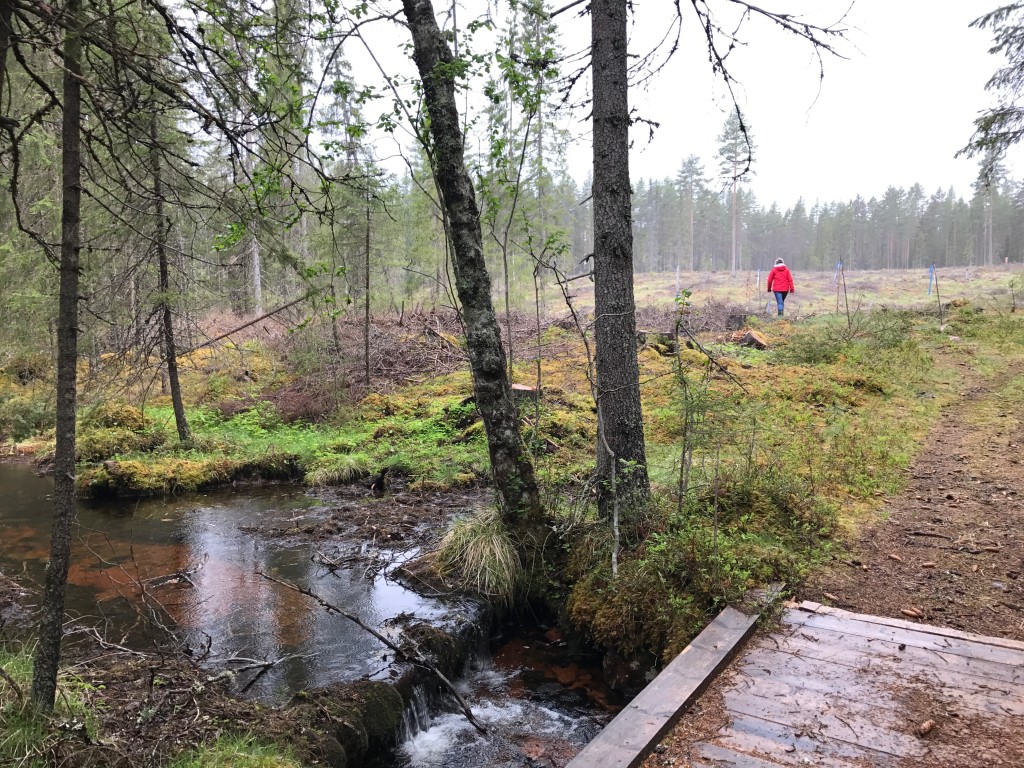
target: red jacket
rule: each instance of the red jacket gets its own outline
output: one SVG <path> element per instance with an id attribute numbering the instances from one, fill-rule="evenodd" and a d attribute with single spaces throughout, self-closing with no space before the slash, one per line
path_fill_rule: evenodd
<path id="1" fill-rule="evenodd" d="M 767 291 L 795 292 L 795 285 L 792 274 L 785 265 L 777 265 L 770 270 L 767 280 Z"/>

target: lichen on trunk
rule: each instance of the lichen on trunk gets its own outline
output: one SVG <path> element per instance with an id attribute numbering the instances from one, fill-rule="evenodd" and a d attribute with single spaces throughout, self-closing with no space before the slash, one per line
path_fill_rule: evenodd
<path id="1" fill-rule="evenodd" d="M 467 344 L 477 404 L 486 430 L 493 477 L 506 517 L 511 520 L 536 519 L 540 514 L 540 501 L 532 465 L 520 433 L 519 418 L 506 369 L 506 360 L 491 297 L 491 281 L 484 262 L 480 218 L 472 181 L 465 167 L 463 142 L 455 96 L 455 79 L 457 65 L 437 23 L 430 0 L 403 0 L 404 11 L 413 37 L 414 59 L 422 79 L 431 137 L 430 158 L 447 217 L 454 256 L 456 286 L 466 327 Z"/>

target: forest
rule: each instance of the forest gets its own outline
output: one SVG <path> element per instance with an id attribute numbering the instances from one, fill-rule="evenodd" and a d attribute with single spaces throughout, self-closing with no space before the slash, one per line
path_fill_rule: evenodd
<path id="1" fill-rule="evenodd" d="M 452 679 L 479 669 L 481 638 L 519 653 L 541 646 L 558 655 L 531 664 L 577 675 L 557 693 L 536 682 L 533 716 L 602 721 L 690 642 L 720 610 L 770 582 L 799 589 L 876 520 L 883 500 L 897 496 L 928 431 L 978 375 L 1002 386 L 1020 367 L 1024 186 L 1004 171 L 1000 116 L 982 117 L 964 152 L 981 160 L 972 190 L 872 189 L 852 200 L 761 204 L 749 188 L 758 168 L 757 118 L 731 104 L 713 157 L 664 157 L 676 176 L 631 180 L 628 95 L 682 39 L 683 20 L 648 56 L 627 55 L 627 3 L 601 0 L 554 9 L 534 0 L 489 6 L 470 20 L 427 0 L 354 4 L 68 0 L 0 3 L 0 430 L 0 491 L 16 499 L 0 517 L 11 534 L 0 555 L 0 727 L 0 765 L 418 766 L 407 747 L 439 715 L 457 713 L 479 733 L 502 732 L 488 765 L 526 754 L 518 715 L 482 725 Z M 693 4 L 702 45 L 727 85 L 729 52 L 748 33 L 828 57 L 841 51 L 846 31 L 740 1 L 733 10 Z M 799 277 L 785 317 L 762 309 L 764 273 L 782 256 Z M 581 123 L 592 136 L 593 170 L 574 179 L 567 158 Z M 589 22 L 585 51 L 564 51 L 557 24 L 569 12 Z M 582 747 L 587 730 L 548 745 L 550 766 Z M 997 38 L 1020 28 L 1010 16 L 985 20 Z M 483 765 L 468 737 L 464 765 Z M 482 709 L 495 693 L 476 677 Z"/>

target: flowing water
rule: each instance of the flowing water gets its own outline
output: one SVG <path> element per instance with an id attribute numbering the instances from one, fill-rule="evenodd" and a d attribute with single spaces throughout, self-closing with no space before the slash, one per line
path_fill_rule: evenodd
<path id="1" fill-rule="evenodd" d="M 171 498 L 80 504 L 67 597 L 68 614 L 105 639 L 145 651 L 166 640 L 165 628 L 186 640 L 193 654 L 222 667 L 231 659 L 285 660 L 257 678 L 247 693 L 269 703 L 283 703 L 297 690 L 386 673 L 390 654 L 375 638 L 346 620 L 326 613 L 307 597 L 261 577 L 259 571 L 314 590 L 326 600 L 387 631 L 388 621 L 402 614 L 442 623 L 454 606 L 422 596 L 387 578 L 387 569 L 370 577 L 362 566 L 328 571 L 314 563 L 314 544 L 250 533 L 254 529 L 289 529 L 315 523 L 328 515 L 331 500 L 291 486 Z M 428 709 L 425 701 L 409 706 L 405 742 L 398 756 L 400 767 L 452 766 L 560 765 L 596 732 L 610 708 L 597 675 L 566 661 L 558 637 L 516 634 L 478 659 L 460 685 L 479 719 L 488 724 L 489 735 L 482 738 L 462 716 Z M 52 481 L 23 465 L 0 464 L 0 572 L 23 573 L 22 584 L 42 583 L 49 538 Z"/>
<path id="2" fill-rule="evenodd" d="M 482 736 L 458 710 L 429 713 L 421 699 L 407 710 L 405 739 L 397 755 L 399 768 L 476 768 L 480 766 L 563 766 L 602 728 L 616 708 L 595 669 L 568 661 L 555 632 L 514 630 L 510 637 L 497 643 L 491 655 L 477 660 L 459 686 L 461 695 L 472 703 L 474 715 L 489 732 Z"/>

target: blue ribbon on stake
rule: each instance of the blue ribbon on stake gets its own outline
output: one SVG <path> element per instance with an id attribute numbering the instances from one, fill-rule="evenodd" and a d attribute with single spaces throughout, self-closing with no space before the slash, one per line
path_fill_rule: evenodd
<path id="1" fill-rule="evenodd" d="M 840 259 L 837 263 L 834 275 L 834 284 L 833 282 L 834 287 L 838 287 L 840 270 L 842 270 L 842 262 Z"/>
<path id="2" fill-rule="evenodd" d="M 930 265 L 929 274 L 928 295 L 930 296 L 932 292 L 932 288 L 934 280 L 935 274 L 935 267 L 934 263 Z"/>

